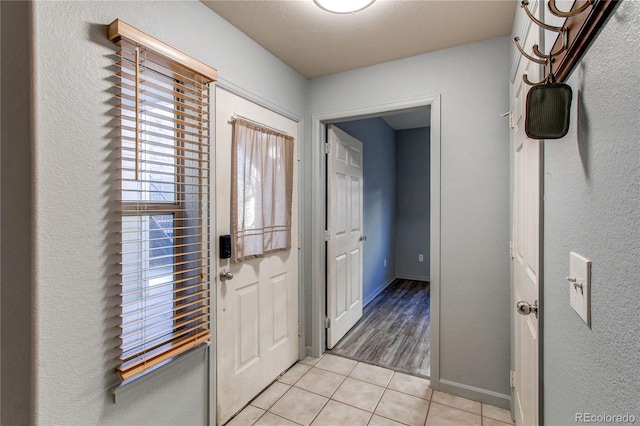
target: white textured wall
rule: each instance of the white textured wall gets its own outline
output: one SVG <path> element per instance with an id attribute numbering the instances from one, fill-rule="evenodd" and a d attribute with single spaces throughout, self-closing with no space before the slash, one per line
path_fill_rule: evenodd
<path id="1" fill-rule="evenodd" d="M 300 116 L 304 114 L 307 81 L 247 38 L 197 1 L 153 2 L 75 2 L 35 2 L 35 139 L 33 149 L 35 221 L 34 348 L 36 385 L 35 392 L 35 421 L 40 424 L 86 425 L 91 424 L 204 424 L 208 406 L 208 365 L 203 355 L 165 371 L 116 404 L 112 402 L 109 387 L 115 383 L 113 356 L 117 356 L 117 291 L 113 286 L 116 280 L 109 256 L 114 247 L 109 235 L 111 215 L 108 208 L 111 196 L 109 158 L 116 134 L 111 102 L 114 92 L 110 78 L 115 46 L 106 39 L 106 25 L 119 18 L 218 69 L 221 78 Z"/>
<path id="2" fill-rule="evenodd" d="M 640 302 L 640 118 L 640 86 L 638 76 L 640 66 L 640 1 L 622 1 L 569 79 L 574 94 L 569 134 L 562 139 L 545 142 L 544 277 L 543 347 L 544 351 L 544 422 L 549 425 L 574 423 L 577 411 L 598 414 L 636 414 L 636 422 L 640 421 Z M 591 330 L 569 306 L 569 286 L 565 279 L 569 273 L 569 251 L 576 251 L 592 261 Z"/>
<path id="3" fill-rule="evenodd" d="M 442 109 L 442 173 L 441 226 L 440 377 L 461 393 L 468 387 L 495 394 L 505 404 L 509 393 L 510 342 L 508 237 L 509 233 L 509 123 L 499 115 L 509 109 L 508 75 L 510 66 L 509 38 L 499 38 L 316 79 L 310 81 L 308 115 L 350 110 L 440 94 Z M 309 189 L 312 175 L 307 182 Z"/>

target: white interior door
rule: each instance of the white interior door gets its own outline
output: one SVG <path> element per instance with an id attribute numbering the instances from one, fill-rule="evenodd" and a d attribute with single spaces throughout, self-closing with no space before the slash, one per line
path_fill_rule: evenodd
<path id="1" fill-rule="evenodd" d="M 538 379 L 539 375 L 539 314 L 534 307 L 528 315 L 518 314 L 517 303 L 523 302 L 535 307 L 539 299 L 540 218 L 541 172 L 541 141 L 526 138 L 524 127 L 526 93 L 530 90 L 521 77 L 526 73 L 531 81 L 541 81 L 540 66 L 523 58 L 520 62 L 512 90 L 514 98 L 514 172 L 512 185 L 513 191 L 513 250 L 514 294 L 513 307 L 516 311 L 514 322 L 515 416 L 517 425 L 537 425 L 539 409 Z M 538 26 L 532 25 L 526 38 L 523 43 L 525 50 L 530 52 L 533 44 L 538 43 Z"/>
<path id="2" fill-rule="evenodd" d="M 327 330 L 327 348 L 331 349 L 353 326 L 362 317 L 363 277 L 363 267 L 362 246 L 365 238 L 363 234 L 363 192 L 362 143 L 334 126 L 327 126 L 329 149 L 327 165 L 327 183 L 328 199 L 327 226 L 329 237 L 327 244 L 327 308 L 330 324 Z"/>
<path id="3" fill-rule="evenodd" d="M 230 259 L 218 259 L 216 312 L 217 324 L 216 352 L 217 356 L 217 423 L 222 425 L 298 359 L 298 199 L 297 195 L 298 165 L 294 160 L 294 181 L 292 205 L 292 250 L 270 255 L 264 258 L 235 263 Z M 215 167 L 216 235 L 231 234 L 231 175 L 232 153 L 232 125 L 229 118 L 236 114 L 295 137 L 297 150 L 297 123 L 289 119 L 230 93 L 224 89 L 216 88 Z M 234 274 L 233 279 L 221 281 L 220 274 L 224 269 Z"/>

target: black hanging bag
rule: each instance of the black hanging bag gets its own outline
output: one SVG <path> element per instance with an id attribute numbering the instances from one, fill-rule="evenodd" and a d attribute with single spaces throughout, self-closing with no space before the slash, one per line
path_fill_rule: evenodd
<path id="1" fill-rule="evenodd" d="M 546 83 L 534 86 L 530 90 L 527 95 L 526 101 L 525 132 L 528 137 L 532 139 L 558 139 L 564 137 L 568 132 L 570 121 L 570 112 L 572 97 L 572 90 L 569 85 L 562 83 L 557 83 L 553 74 L 549 74 Z"/>

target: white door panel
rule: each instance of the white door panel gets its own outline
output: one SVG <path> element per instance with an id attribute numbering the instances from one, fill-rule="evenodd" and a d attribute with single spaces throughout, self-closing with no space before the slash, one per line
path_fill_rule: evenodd
<path id="1" fill-rule="evenodd" d="M 362 293 L 363 289 L 362 274 L 362 230 L 363 216 L 362 205 L 363 196 L 362 143 L 339 129 L 328 125 L 328 139 L 330 146 L 327 169 L 328 213 L 328 229 L 331 237 L 327 243 L 327 308 L 330 326 L 327 332 L 327 348 L 331 348 L 352 328 L 362 315 Z"/>
<path id="2" fill-rule="evenodd" d="M 216 274 L 217 298 L 216 303 L 217 335 L 216 348 L 217 352 L 217 382 L 216 386 L 217 424 L 223 424 L 289 367 L 298 360 L 298 254 L 297 243 L 292 242 L 290 251 L 276 253 L 261 259 L 252 259 L 236 264 L 230 259 L 217 259 L 218 273 L 225 269 L 235 274 L 232 280 L 221 281 Z M 297 123 L 289 119 L 232 94 L 221 88 L 216 88 L 215 164 L 216 222 L 216 235 L 231 234 L 231 192 L 232 126 L 229 120 L 235 114 L 276 129 L 297 139 Z M 294 183 L 292 205 L 292 238 L 297 240 L 298 230 L 297 187 L 297 162 L 294 161 Z"/>
<path id="3" fill-rule="evenodd" d="M 540 197 L 541 141 L 527 139 L 524 128 L 525 102 L 529 87 L 522 81 L 522 75 L 526 73 L 531 81 L 538 81 L 542 79 L 538 66 L 523 58 L 520 63 L 513 86 L 514 102 L 514 167 L 513 186 L 513 245 L 514 297 L 512 304 L 513 310 L 521 300 L 533 305 L 539 301 Z M 539 353 L 538 318 L 537 314 L 521 315 L 517 313 L 514 316 L 514 356 L 515 384 L 514 395 L 515 417 L 517 425 L 538 425 L 539 391 L 538 377 Z M 524 41 L 524 48 L 530 51 L 533 44 L 538 43 L 539 34 L 536 26 L 532 25 Z"/>

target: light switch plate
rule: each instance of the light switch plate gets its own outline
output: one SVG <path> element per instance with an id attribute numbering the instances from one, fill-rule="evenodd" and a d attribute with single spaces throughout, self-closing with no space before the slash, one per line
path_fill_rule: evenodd
<path id="1" fill-rule="evenodd" d="M 570 252 L 570 273 L 568 278 L 570 286 L 570 305 L 590 328 L 591 325 L 590 320 L 590 289 L 591 267 L 591 261 L 574 252 Z"/>

